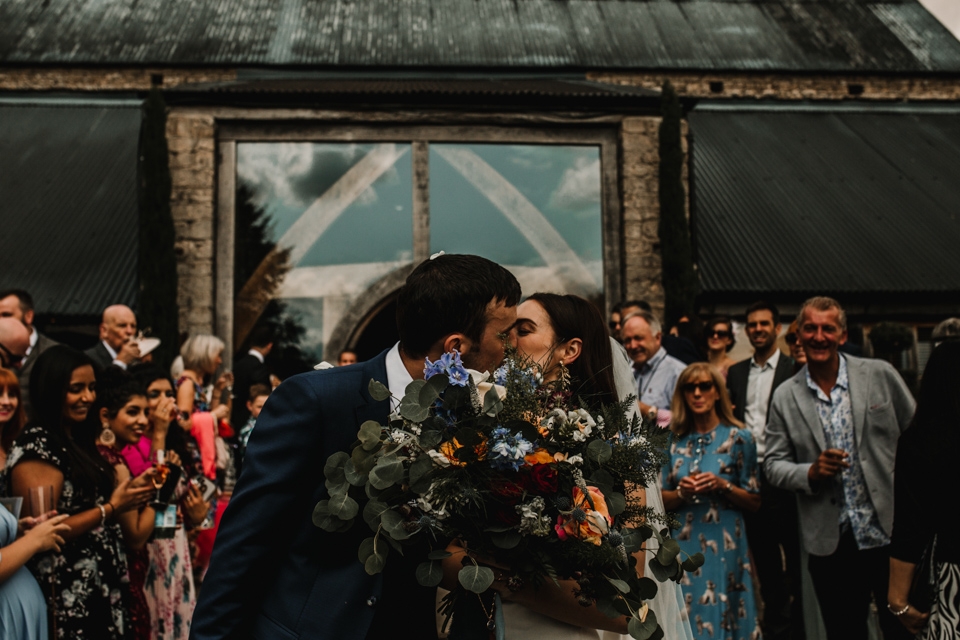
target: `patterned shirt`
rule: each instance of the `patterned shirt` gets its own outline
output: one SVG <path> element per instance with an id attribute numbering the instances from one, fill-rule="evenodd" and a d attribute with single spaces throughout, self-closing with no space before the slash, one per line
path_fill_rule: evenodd
<path id="1" fill-rule="evenodd" d="M 837 379 L 828 397 L 812 379 L 808 368 L 804 368 L 807 385 L 814 393 L 817 412 L 823 429 L 827 448 L 840 449 L 848 453 L 847 461 L 851 466 L 841 472 L 838 492 L 841 502 L 840 529 L 851 528 L 859 549 L 864 550 L 888 545 L 891 541 L 881 526 L 877 512 L 872 503 L 861 464 L 855 438 L 846 359 L 841 354 Z"/>

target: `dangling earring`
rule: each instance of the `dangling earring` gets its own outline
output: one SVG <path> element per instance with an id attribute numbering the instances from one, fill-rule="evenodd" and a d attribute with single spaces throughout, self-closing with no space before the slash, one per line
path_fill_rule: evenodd
<path id="1" fill-rule="evenodd" d="M 104 422 L 102 425 L 102 431 L 99 438 L 101 443 L 107 446 L 111 446 L 116 442 L 116 437 L 114 433 L 109 428 L 108 423 Z"/>

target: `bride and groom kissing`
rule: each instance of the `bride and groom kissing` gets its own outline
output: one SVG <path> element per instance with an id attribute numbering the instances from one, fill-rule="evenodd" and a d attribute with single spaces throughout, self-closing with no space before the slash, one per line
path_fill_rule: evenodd
<path id="1" fill-rule="evenodd" d="M 530 357 L 580 359 L 584 340 L 570 339 L 537 353 L 539 347 L 556 339 L 540 304 L 518 322 L 521 288 L 513 274 L 485 258 L 467 255 L 440 255 L 415 267 L 397 297 L 398 344 L 369 361 L 347 367 L 310 372 L 285 380 L 265 404 L 248 446 L 243 472 L 224 515 L 192 624 L 191 639 L 206 640 L 217 638 L 294 639 L 437 638 L 435 589 L 419 586 L 414 574 L 421 559 L 409 551 L 378 574 L 368 575 L 357 558 L 357 546 L 365 535 L 357 525 L 345 533 L 330 534 L 312 524 L 313 507 L 325 496 L 323 465 L 331 453 L 350 450 L 361 424 L 368 420 L 385 423 L 391 410 L 390 399 L 378 401 L 369 395 L 368 384 L 372 378 L 386 385 L 394 397 L 402 397 L 409 382 L 424 375 L 424 358 L 435 360 L 445 353 L 459 351 L 465 366 L 479 371 L 495 371 L 504 357 L 503 334 L 515 339 L 519 329 Z M 606 618 L 591 607 L 566 606 L 577 601 L 572 593 L 551 597 L 530 596 L 526 607 L 567 623 L 573 637 L 581 630 L 598 638 L 596 627 L 622 633 L 622 621 Z M 608 389 L 613 390 L 612 367 L 607 366 Z M 603 341 L 604 357 L 610 361 L 609 345 Z"/>

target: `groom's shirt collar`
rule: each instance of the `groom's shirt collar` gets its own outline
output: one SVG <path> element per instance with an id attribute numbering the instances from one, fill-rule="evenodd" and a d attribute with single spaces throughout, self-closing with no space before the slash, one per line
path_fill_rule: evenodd
<path id="1" fill-rule="evenodd" d="M 385 363 L 387 376 L 387 385 L 393 397 L 391 399 L 391 411 L 395 411 L 404 395 L 406 388 L 413 380 L 406 368 L 399 353 L 399 341 L 393 347 L 387 354 Z"/>

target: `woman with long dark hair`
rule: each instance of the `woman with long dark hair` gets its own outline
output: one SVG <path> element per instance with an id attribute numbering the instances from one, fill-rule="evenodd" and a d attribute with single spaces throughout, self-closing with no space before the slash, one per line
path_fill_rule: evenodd
<path id="1" fill-rule="evenodd" d="M 960 342 L 952 341 L 940 344 L 932 353 L 923 374 L 916 411 L 910 427 L 899 439 L 895 465 L 894 522 L 891 550 L 888 607 L 910 632 L 926 640 L 955 639 L 960 636 L 960 538 L 956 535 L 954 518 L 960 502 L 953 490 L 956 453 L 960 447 Z M 932 565 L 936 580 L 933 602 L 923 602 L 911 597 L 911 585 L 925 549 L 933 549 Z"/>
<path id="2" fill-rule="evenodd" d="M 110 639 L 124 637 L 126 632 L 126 567 L 117 515 L 146 503 L 154 490 L 146 481 L 134 482 L 127 480 L 115 486 L 114 469 L 99 455 L 96 442 L 102 426 L 92 410 L 96 395 L 96 381 L 92 361 L 84 354 L 70 347 L 58 344 L 40 355 L 30 376 L 31 399 L 36 417 L 16 439 L 8 459 L 12 495 L 28 498 L 31 488 L 52 487 L 54 508 L 69 517 L 64 522 L 72 528 L 64 534 L 63 553 L 32 558 L 29 567 L 48 594 L 48 605 L 52 610 L 56 637 Z"/>

